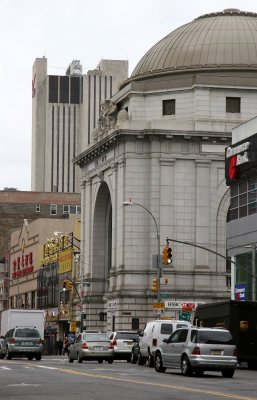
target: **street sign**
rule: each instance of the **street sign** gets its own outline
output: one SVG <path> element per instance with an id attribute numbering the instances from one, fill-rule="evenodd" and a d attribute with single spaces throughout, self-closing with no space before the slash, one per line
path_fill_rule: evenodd
<path id="1" fill-rule="evenodd" d="M 172 282 L 171 277 L 167 276 L 162 276 L 160 279 L 160 284 L 163 285 L 171 285 Z"/>
<path id="2" fill-rule="evenodd" d="M 164 303 L 153 303 L 152 306 L 154 310 L 160 309 L 158 310 L 163 309 L 164 309 L 165 306 Z"/>
<path id="3" fill-rule="evenodd" d="M 191 317 L 191 312 L 183 311 L 179 311 L 179 320 L 190 321 Z"/>
<path id="4" fill-rule="evenodd" d="M 166 299 L 170 298 L 173 296 L 171 294 L 167 293 L 160 293 L 160 297 Z"/>

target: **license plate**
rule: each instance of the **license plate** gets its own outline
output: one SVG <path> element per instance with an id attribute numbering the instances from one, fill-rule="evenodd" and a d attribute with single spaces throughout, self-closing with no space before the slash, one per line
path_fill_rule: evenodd
<path id="1" fill-rule="evenodd" d="M 33 346 L 33 342 L 29 342 L 27 341 L 25 342 L 21 342 L 21 345 L 24 346 Z"/>
<path id="2" fill-rule="evenodd" d="M 100 351 L 104 350 L 103 349 L 103 347 L 97 346 L 95 346 L 95 350 Z"/>
<path id="3" fill-rule="evenodd" d="M 212 351 L 212 355 L 217 355 L 218 356 L 222 355 L 222 350 L 217 349 L 213 349 Z"/>

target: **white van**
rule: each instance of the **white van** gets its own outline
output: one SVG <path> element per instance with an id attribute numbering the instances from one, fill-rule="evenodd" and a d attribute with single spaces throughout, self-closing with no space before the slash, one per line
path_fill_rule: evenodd
<path id="1" fill-rule="evenodd" d="M 178 320 L 166 320 L 156 320 L 148 322 L 145 327 L 143 332 L 142 332 L 139 344 L 138 364 L 143 365 L 148 359 L 148 366 L 153 368 L 154 364 L 154 353 L 157 346 L 161 344 L 164 338 L 168 338 L 176 329 L 191 326 L 193 325 L 190 322 Z"/>

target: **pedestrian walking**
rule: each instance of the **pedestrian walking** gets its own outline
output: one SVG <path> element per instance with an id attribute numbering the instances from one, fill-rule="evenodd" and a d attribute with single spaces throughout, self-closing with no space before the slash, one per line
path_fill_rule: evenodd
<path id="1" fill-rule="evenodd" d="M 63 354 L 66 355 L 64 354 L 68 353 L 69 343 L 68 339 L 69 338 L 65 337 L 63 347 Z"/>
<path id="2" fill-rule="evenodd" d="M 60 337 L 57 341 L 57 343 L 58 355 L 62 355 L 63 347 L 63 341 Z"/>

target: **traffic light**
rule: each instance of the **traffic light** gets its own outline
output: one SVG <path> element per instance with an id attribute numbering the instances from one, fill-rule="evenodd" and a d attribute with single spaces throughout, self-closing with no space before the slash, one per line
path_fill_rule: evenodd
<path id="1" fill-rule="evenodd" d="M 71 291 L 73 288 L 73 283 L 72 282 L 68 280 L 67 283 L 67 290 Z"/>
<path id="2" fill-rule="evenodd" d="M 158 290 L 158 279 L 156 278 L 154 278 L 152 284 L 152 286 L 151 291 L 156 293 Z"/>
<path id="3" fill-rule="evenodd" d="M 63 281 L 63 285 L 62 290 L 65 291 L 71 291 L 73 287 L 73 285 L 71 281 L 67 279 Z"/>
<path id="4" fill-rule="evenodd" d="M 162 256 L 163 265 L 168 265 L 172 263 L 172 251 L 171 247 L 168 246 L 168 245 L 163 248 L 163 258 Z"/>

